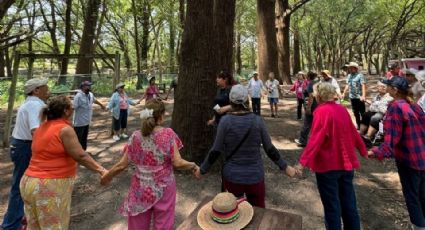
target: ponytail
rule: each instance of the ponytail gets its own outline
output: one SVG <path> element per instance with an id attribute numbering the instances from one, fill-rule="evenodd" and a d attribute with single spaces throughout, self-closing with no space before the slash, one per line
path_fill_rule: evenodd
<path id="1" fill-rule="evenodd" d="M 142 120 L 141 123 L 141 130 L 142 136 L 147 136 L 151 135 L 154 129 L 157 125 L 159 120 L 165 112 L 165 106 L 163 102 L 159 100 L 150 100 L 146 105 L 146 109 L 142 110 L 140 116 Z"/>

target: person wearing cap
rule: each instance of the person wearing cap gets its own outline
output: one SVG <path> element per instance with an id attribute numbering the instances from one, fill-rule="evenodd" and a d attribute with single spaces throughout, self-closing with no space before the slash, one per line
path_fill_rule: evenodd
<path id="1" fill-rule="evenodd" d="M 388 107 L 384 120 L 384 142 L 378 147 L 374 147 L 369 153 L 369 157 L 375 157 L 380 160 L 387 158 L 393 157 L 395 160 L 403 193 L 412 225 L 414 229 L 425 229 L 425 147 L 425 114 L 419 105 L 409 99 L 408 94 L 409 86 L 406 78 L 397 76 L 383 81 L 387 86 L 387 92 L 395 99 Z"/>
<path id="2" fill-rule="evenodd" d="M 420 83 L 424 89 L 425 87 L 425 70 L 422 70 L 416 73 L 416 78 Z M 423 110 L 425 113 L 425 92 L 421 97 L 417 102 L 417 103 Z"/>
<path id="3" fill-rule="evenodd" d="M 416 77 L 417 70 L 413 68 L 408 68 L 410 69 L 404 69 L 403 72 L 405 73 L 406 77 L 407 80 L 410 86 L 410 91 L 412 94 L 414 101 L 418 101 L 425 92 L 425 89 Z"/>
<path id="4" fill-rule="evenodd" d="M 295 169 L 287 164 L 282 158 L 279 151 L 272 143 L 265 124 L 262 118 L 250 112 L 248 96 L 248 90 L 243 86 L 239 84 L 233 86 L 229 94 L 229 98 L 232 111 L 222 118 L 218 126 L 216 137 L 213 146 L 209 151 L 200 168 L 196 172 L 197 177 L 207 173 L 220 155 L 224 154 L 225 160 L 222 172 L 223 188 L 237 197 L 241 197 L 245 194 L 249 203 L 256 206 L 265 208 L 265 195 L 264 168 L 260 148 L 263 147 L 267 155 L 279 168 L 283 172 L 292 177 L 296 173 Z"/>
<path id="5" fill-rule="evenodd" d="M 366 108 L 365 104 L 366 96 L 366 79 L 363 74 L 359 73 L 359 65 L 354 62 L 349 62 L 348 66 L 350 74 L 347 77 L 346 85 L 344 90 L 342 94 L 342 98 L 345 98 L 346 93 L 348 92 L 352 108 L 353 114 L 354 114 L 358 130 L 359 128 L 360 130 L 361 118 L 364 113 Z"/>
<path id="6" fill-rule="evenodd" d="M 147 103 L 150 100 L 155 99 L 157 98 L 162 100 L 158 86 L 156 84 L 155 80 L 155 76 L 152 76 L 148 78 L 149 85 L 146 89 L 146 90 L 143 96 L 140 100 L 139 102 L 143 100 L 145 98 Z"/>
<path id="7" fill-rule="evenodd" d="M 385 74 L 386 79 L 390 79 L 395 76 L 405 77 L 404 76 L 404 74 L 400 67 L 398 63 L 393 63 L 388 66 L 389 71 Z"/>
<path id="8" fill-rule="evenodd" d="M 268 99 L 270 106 L 271 113 L 271 117 L 278 117 L 278 112 L 279 92 L 279 81 L 275 79 L 275 76 L 273 72 L 270 72 L 268 77 L 269 77 L 265 84 L 266 88 L 268 91 Z"/>
<path id="9" fill-rule="evenodd" d="M 366 103 L 370 104 L 368 111 L 363 114 L 360 127 L 360 133 L 365 142 L 367 147 L 372 147 L 372 139 L 375 135 L 379 128 L 379 124 L 382 120 L 386 112 L 388 105 L 393 99 L 387 92 L 387 88 L 385 84 L 378 80 L 377 86 L 378 90 L 378 94 L 370 101 L 366 101 Z"/>
<path id="10" fill-rule="evenodd" d="M 340 86 L 339 85 L 337 81 L 334 77 L 332 77 L 329 70 L 322 70 L 321 72 L 322 80 L 321 78 L 320 82 L 327 82 L 331 84 L 331 85 L 335 87 L 337 94 L 337 99 L 340 99 L 342 97 L 341 92 Z"/>
<path id="11" fill-rule="evenodd" d="M 316 175 L 317 185 L 324 209 L 325 225 L 327 229 L 341 229 L 341 219 L 342 217 L 344 229 L 351 229 L 360 230 L 360 220 L 357 208 L 356 197 L 353 184 L 354 170 L 360 167 L 360 163 L 357 156 L 357 150 L 363 157 L 367 157 L 367 149 L 353 123 L 350 115 L 345 107 L 335 102 L 336 88 L 329 83 L 317 83 L 315 93 L 319 104 L 314 113 L 313 124 L 311 130 L 309 142 L 300 156 L 299 163 L 295 167 L 300 173 L 304 167 L 311 169 Z"/>
<path id="12" fill-rule="evenodd" d="M 248 84 L 248 90 L 250 94 L 252 104 L 252 108 L 253 112 L 254 113 L 260 116 L 261 114 L 261 104 L 262 90 L 264 89 L 264 85 L 261 79 L 259 79 L 258 74 L 257 72 L 254 72 Z"/>
<path id="13" fill-rule="evenodd" d="M 297 73 L 297 79 L 292 86 L 289 91 L 294 91 L 297 99 L 297 118 L 298 120 L 302 120 L 302 110 L 304 103 L 304 97 L 303 93 L 306 89 L 308 85 L 309 81 L 305 79 L 305 73 L 301 71 Z"/>
<path id="14" fill-rule="evenodd" d="M 24 86 L 24 92 L 27 97 L 24 102 L 19 108 L 17 113 L 16 122 L 12 134 L 10 149 L 10 153 L 11 159 L 14 164 L 14 168 L 12 177 L 11 188 L 8 201 L 8 207 L 3 220 L 1 227 L 6 230 L 10 230 L 21 229 L 21 221 L 24 216 L 24 207 L 19 188 L 19 184 L 22 177 L 29 164 L 32 154 L 31 147 L 34 131 L 40 126 L 40 113 L 50 95 L 48 84 L 48 79 L 34 78 L 27 81 Z"/>
<path id="15" fill-rule="evenodd" d="M 73 119 L 73 126 L 78 138 L 79 142 L 84 150 L 88 149 L 87 148 L 87 141 L 89 129 L 89 126 L 91 122 L 93 110 L 93 103 L 98 104 L 104 111 L 106 108 L 104 105 L 96 99 L 91 91 L 91 87 L 92 83 L 89 81 L 84 81 L 80 83 L 80 88 L 77 92 L 74 98 L 73 103 L 74 110 Z"/>
<path id="16" fill-rule="evenodd" d="M 115 92 L 113 93 L 107 106 L 112 112 L 113 118 L 113 127 L 114 131 L 113 140 L 118 141 L 122 138 L 128 138 L 128 135 L 126 134 L 127 126 L 127 121 L 130 107 L 128 106 L 137 104 L 141 102 L 136 103 L 128 97 L 124 89 L 125 85 L 123 83 L 119 83 L 116 87 Z"/>

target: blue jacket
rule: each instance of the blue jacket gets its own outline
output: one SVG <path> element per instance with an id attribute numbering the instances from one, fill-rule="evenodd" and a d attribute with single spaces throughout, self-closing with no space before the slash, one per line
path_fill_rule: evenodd
<path id="1" fill-rule="evenodd" d="M 118 92 L 114 92 L 111 97 L 109 102 L 107 106 L 107 108 L 111 110 L 112 112 L 113 117 L 118 120 L 119 119 L 120 109 L 120 97 Z M 130 105 L 136 105 L 136 103 L 128 97 L 126 93 L 124 93 L 127 98 L 127 103 Z M 130 106 L 128 109 L 128 114 L 130 114 Z"/>

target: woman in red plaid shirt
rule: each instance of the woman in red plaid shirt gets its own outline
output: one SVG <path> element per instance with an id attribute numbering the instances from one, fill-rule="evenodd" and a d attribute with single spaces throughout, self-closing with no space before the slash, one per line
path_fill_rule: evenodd
<path id="1" fill-rule="evenodd" d="M 425 114 L 420 107 L 412 100 L 408 96 L 409 85 L 406 79 L 398 76 L 384 80 L 383 83 L 388 85 L 387 92 L 395 99 L 388 107 L 384 120 L 384 134 L 385 132 L 384 142 L 379 147 L 375 147 L 370 153 L 370 156 L 374 156 L 381 160 L 390 157 L 394 157 L 396 162 L 402 188 L 413 229 L 425 229 Z"/>

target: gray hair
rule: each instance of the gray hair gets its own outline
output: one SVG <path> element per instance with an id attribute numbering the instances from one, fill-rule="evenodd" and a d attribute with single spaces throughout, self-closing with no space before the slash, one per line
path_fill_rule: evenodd
<path id="1" fill-rule="evenodd" d="M 316 93 L 315 93 L 319 100 L 324 102 L 329 101 L 334 101 L 337 94 L 336 89 L 334 86 L 329 83 L 325 82 L 321 82 L 323 83 L 317 83 L 316 86 Z"/>

